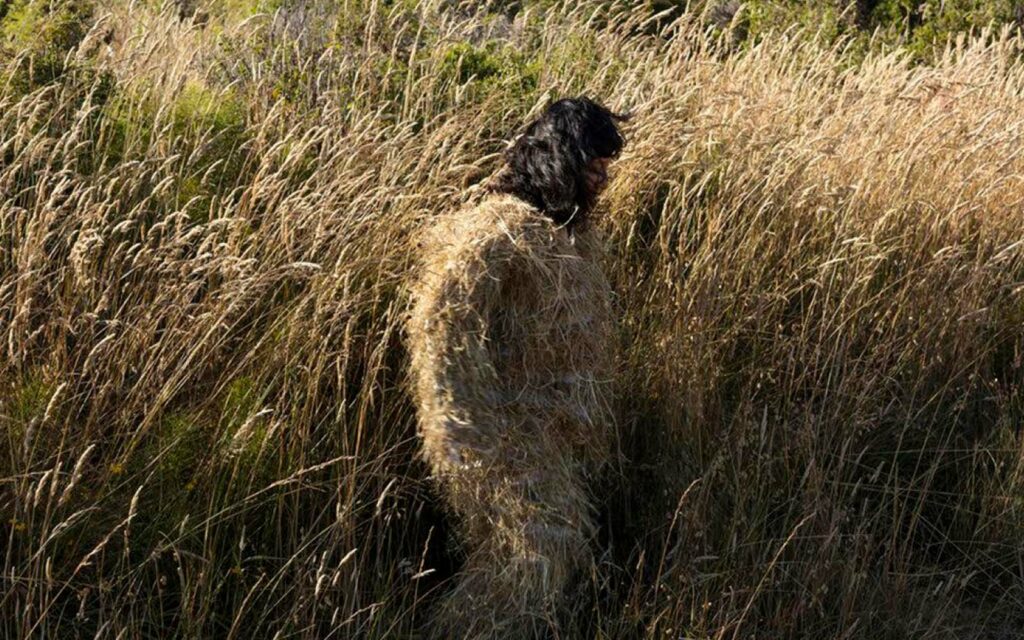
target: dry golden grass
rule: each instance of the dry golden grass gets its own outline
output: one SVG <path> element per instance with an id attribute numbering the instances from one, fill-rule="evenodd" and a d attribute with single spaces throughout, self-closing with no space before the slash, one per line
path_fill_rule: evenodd
<path id="1" fill-rule="evenodd" d="M 4 548 L 0 596 L 0 637 L 415 638 L 461 561 L 419 461 L 402 330 L 416 233 L 496 170 L 503 142 L 552 97 L 585 93 L 635 115 L 601 210 L 623 346 L 615 393 L 626 464 L 605 482 L 599 556 L 573 598 L 566 637 L 1013 638 L 1024 617 L 1024 476 L 1019 426 L 1022 418 L 1024 95 L 1021 42 L 1001 33 L 962 43 L 930 67 L 911 67 L 900 55 L 871 56 L 858 65 L 806 34 L 778 34 L 749 49 L 728 53 L 685 17 L 656 29 L 639 9 L 608 20 L 588 2 L 498 22 L 439 1 L 420 5 L 346 2 L 329 12 L 312 3 L 242 21 L 213 18 L 205 28 L 181 24 L 173 12 L 109 0 L 60 79 L 22 92 L 12 79 L 30 59 L 28 53 L 0 59 L 0 510 Z M 511 44 L 498 74 L 478 61 L 475 78 L 454 45 L 488 38 Z"/>

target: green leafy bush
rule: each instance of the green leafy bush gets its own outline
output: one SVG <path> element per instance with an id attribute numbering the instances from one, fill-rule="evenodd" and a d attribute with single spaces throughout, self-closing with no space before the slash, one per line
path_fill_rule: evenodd
<path id="1" fill-rule="evenodd" d="M 66 70 L 68 54 L 80 44 L 86 33 L 94 11 L 92 3 L 87 0 L 7 0 L 0 4 L 0 56 L 18 60 L 8 79 L 24 92 L 34 87 L 51 83 L 61 77 Z"/>
<path id="2" fill-rule="evenodd" d="M 441 67 L 441 75 L 458 85 L 476 82 L 488 87 L 497 87 L 522 91 L 531 91 L 537 88 L 540 65 L 537 61 L 531 61 L 511 46 L 491 39 L 480 46 L 465 42 L 456 43 L 446 50 Z"/>
<path id="3" fill-rule="evenodd" d="M 1019 25 L 1024 18 L 1024 7 L 1010 0 L 924 0 L 881 0 L 830 2 L 749 0 L 738 5 L 748 41 L 758 41 L 769 31 L 781 31 L 791 28 L 802 28 L 815 32 L 828 44 L 844 38 L 854 41 L 849 50 L 860 60 L 869 47 L 880 48 L 905 47 L 914 61 L 921 63 L 931 62 L 947 41 L 963 33 L 976 33 L 985 26 Z"/>

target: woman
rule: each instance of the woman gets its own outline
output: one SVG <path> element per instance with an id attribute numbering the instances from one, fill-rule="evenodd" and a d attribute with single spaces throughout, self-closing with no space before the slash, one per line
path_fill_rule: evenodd
<path id="1" fill-rule="evenodd" d="M 457 585 L 436 617 L 436 632 L 443 637 L 537 637 L 552 623 L 556 605 L 577 571 L 592 562 L 589 542 L 595 531 L 588 482 L 608 457 L 614 432 L 609 395 L 615 333 L 608 282 L 600 269 L 602 245 L 590 217 L 608 179 L 607 166 L 625 144 L 616 123 L 627 119 L 586 98 L 558 100 L 530 125 L 506 153 L 507 165 L 481 201 L 438 219 L 422 242 L 421 268 L 412 292 L 413 305 L 406 325 L 423 453 L 456 517 L 469 555 Z"/>

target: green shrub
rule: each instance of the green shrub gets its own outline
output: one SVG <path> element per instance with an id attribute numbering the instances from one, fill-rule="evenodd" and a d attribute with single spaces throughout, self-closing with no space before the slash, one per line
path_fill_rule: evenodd
<path id="1" fill-rule="evenodd" d="M 240 148 L 246 139 L 247 106 L 235 90 L 216 91 L 197 82 L 189 82 L 178 95 L 172 110 L 172 134 L 175 139 L 202 140 L 198 145 L 203 151 L 189 174 L 182 174 L 174 208 L 188 207 L 190 216 L 201 218 L 206 212 L 215 194 L 229 192 L 241 175 L 245 158 Z"/>
<path id="2" fill-rule="evenodd" d="M 976 32 L 983 27 L 1014 22 L 1016 15 L 1015 3 L 1005 0 L 986 1 L 980 0 L 927 0 L 918 6 L 915 15 L 921 24 L 913 29 L 909 38 L 908 47 L 918 61 L 930 61 L 945 45 L 947 40 L 959 33 L 968 32 Z"/>
<path id="3" fill-rule="evenodd" d="M 485 93 L 492 90 L 511 91 L 521 94 L 534 91 L 538 86 L 541 63 L 537 60 L 531 60 L 512 46 L 495 40 L 490 40 L 478 46 L 467 42 L 456 43 L 446 50 L 441 63 L 440 76 L 450 83 L 457 86 L 472 84 L 478 88 L 477 93 Z"/>
<path id="4" fill-rule="evenodd" d="M 905 47 L 915 62 L 923 63 L 931 62 L 947 41 L 960 33 L 973 32 L 989 25 L 1016 24 L 1021 18 L 1021 11 L 1012 0 L 996 0 L 992 2 L 981 0 L 882 0 L 860 4 L 852 1 L 844 3 L 809 2 L 805 0 L 778 2 L 770 0 L 750 0 L 742 5 L 746 23 L 749 28 L 748 41 L 758 41 L 769 31 L 781 31 L 792 27 L 805 28 L 817 33 L 825 43 L 832 43 L 844 37 L 854 41 L 848 50 L 859 60 L 866 53 L 870 41 L 876 47 Z"/>
<path id="5" fill-rule="evenodd" d="M 9 79 L 19 90 L 24 91 L 56 81 L 65 73 L 68 53 L 80 44 L 88 30 L 88 24 L 93 16 L 93 4 L 86 0 L 7 0 L 0 4 L 0 56 L 13 59 L 18 56 L 23 56 Z"/>

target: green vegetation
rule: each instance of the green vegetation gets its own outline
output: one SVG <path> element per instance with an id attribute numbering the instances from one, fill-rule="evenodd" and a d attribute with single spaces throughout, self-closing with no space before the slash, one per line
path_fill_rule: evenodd
<path id="1" fill-rule="evenodd" d="M 474 96 L 481 97 L 491 94 L 512 95 L 532 92 L 536 90 L 540 73 L 545 65 L 539 60 L 529 60 L 512 46 L 491 39 L 479 46 L 468 43 L 458 43 L 446 49 L 439 71 L 439 77 L 442 83 L 447 80 L 458 86 L 470 85 Z"/>
<path id="2" fill-rule="evenodd" d="M 980 33 L 982 29 L 1003 27 L 1020 28 L 1024 19 L 1024 12 L 1017 3 L 1007 0 L 924 0 L 866 0 L 831 2 L 749 0 L 737 4 L 746 37 L 754 41 L 769 33 L 795 27 L 813 30 L 826 42 L 830 43 L 842 38 L 854 39 L 854 44 L 849 50 L 861 59 L 868 48 L 883 49 L 902 46 L 916 62 L 930 62 L 945 49 L 947 42 L 963 34 Z"/>
<path id="3" fill-rule="evenodd" d="M 39 433 L 38 427 L 44 416 L 46 407 L 54 391 L 54 387 L 43 380 L 38 372 L 20 381 L 15 381 L 15 386 L 7 390 L 6 416 L 7 440 L 12 453 L 16 451 L 27 459 L 31 459 L 35 444 L 34 439 Z M 32 436 L 27 441 L 25 436 Z M 44 442 L 43 446 L 49 443 Z"/>
<path id="4" fill-rule="evenodd" d="M 48 84 L 59 78 L 66 71 L 68 54 L 80 44 L 86 33 L 89 21 L 93 14 L 93 4 L 88 0 L 3 0 L 0 4 L 0 58 L 17 58 L 16 65 L 7 71 L 9 75 L 6 81 L 12 83 L 21 91 Z"/>

